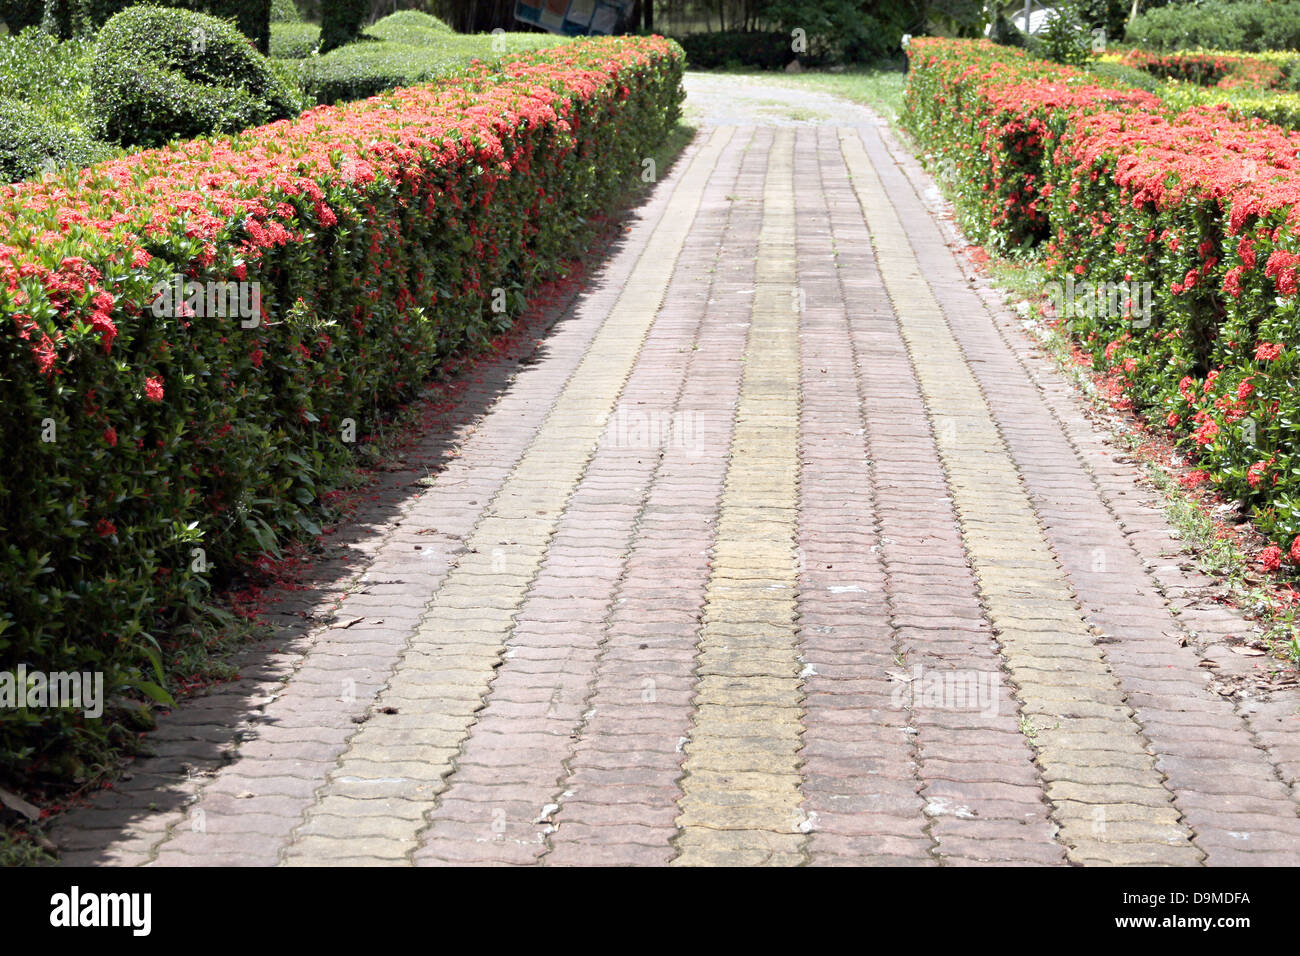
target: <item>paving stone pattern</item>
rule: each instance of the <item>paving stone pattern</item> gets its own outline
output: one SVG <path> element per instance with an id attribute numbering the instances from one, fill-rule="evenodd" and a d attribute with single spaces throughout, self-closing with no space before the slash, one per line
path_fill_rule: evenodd
<path id="1" fill-rule="evenodd" d="M 246 660 L 240 679 L 167 715 L 127 780 L 54 826 L 69 865 L 457 865 L 461 864 L 844 865 L 1293 864 L 1300 861 L 1295 782 L 1300 765 L 1295 691 L 1251 692 L 1261 661 L 1232 651 L 1250 625 L 1211 599 L 1135 469 L 1091 422 L 1084 403 L 967 264 L 927 175 L 877 118 L 847 104 L 835 122 L 704 126 L 640 210 L 598 274 L 553 322 L 458 395 L 459 416 L 435 425 L 352 532 L 348 553 L 321 567 L 318 590 L 284 599 L 279 649 Z M 436 460 L 433 481 L 410 480 Z"/>

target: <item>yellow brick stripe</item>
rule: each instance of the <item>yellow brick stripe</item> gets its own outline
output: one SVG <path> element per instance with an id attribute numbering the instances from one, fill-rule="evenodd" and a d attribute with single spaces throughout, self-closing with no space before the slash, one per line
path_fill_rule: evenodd
<path id="1" fill-rule="evenodd" d="M 904 229 L 857 130 L 840 129 L 841 150 L 871 234 L 885 287 L 892 301 L 926 403 L 988 619 L 995 628 L 1007 668 L 1019 692 L 1026 733 L 1030 735 L 1067 852 L 1074 862 L 1115 864 L 1161 862 L 1195 864 L 1200 859 L 1132 715 L 1074 599 L 1064 573 L 1056 561 L 992 415 L 927 282 Z"/>
<path id="2" fill-rule="evenodd" d="M 790 864 L 802 862 L 799 758 L 802 706 L 796 630 L 798 429 L 800 363 L 796 285 L 793 157 L 793 132 L 788 128 L 776 132 L 769 154 L 756 268 L 756 286 L 727 476 L 721 502 L 698 655 L 696 711 L 685 754 L 676 863 L 684 865 L 735 864 Z"/>
<path id="3" fill-rule="evenodd" d="M 734 130 L 718 127 L 692 159 L 619 298 L 529 448 L 466 543 L 466 551 L 432 599 L 416 635 L 373 709 L 392 708 L 404 716 L 421 715 L 426 729 L 397 743 L 381 717 L 373 717 L 357 731 L 283 857 L 287 864 L 310 864 L 347 861 L 401 861 L 415 850 L 424 813 L 434 805 L 485 695 L 514 625 L 514 616 L 540 566 L 561 514 L 600 440 L 664 295 L 712 173 Z"/>

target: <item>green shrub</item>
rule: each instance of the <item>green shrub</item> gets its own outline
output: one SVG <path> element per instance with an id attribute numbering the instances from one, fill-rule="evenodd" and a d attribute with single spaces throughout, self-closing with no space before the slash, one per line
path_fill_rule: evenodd
<path id="1" fill-rule="evenodd" d="M 416 10 L 403 10 L 392 14 L 379 20 L 365 30 L 365 35 L 386 41 L 415 45 L 434 44 L 444 41 L 450 36 L 456 35 L 452 29 L 440 19 Z"/>
<path id="2" fill-rule="evenodd" d="M 269 61 L 252 49 L 246 38 L 228 22 L 195 12 L 137 5 L 114 16 L 101 31 L 95 46 L 95 60 L 90 84 L 91 106 L 101 138 L 128 145 L 154 146 L 173 138 L 236 131 L 301 112 L 303 96 L 272 70 Z"/>
<path id="3" fill-rule="evenodd" d="M 57 123 L 34 111 L 31 104 L 8 98 L 0 98 L 0 175 L 4 182 L 12 182 L 69 167 L 80 168 L 106 158 L 114 152 L 110 147 L 94 140 L 76 128 Z"/>
<path id="4" fill-rule="evenodd" d="M 1269 2 L 1212 0 L 1198 5 L 1182 4 L 1145 11 L 1132 21 L 1126 32 L 1127 41 L 1149 49 L 1164 51 L 1201 48 L 1245 51 L 1292 50 L 1300 47 L 1300 0 L 1273 0 Z"/>
<path id="5" fill-rule="evenodd" d="M 681 49 L 658 38 L 614 38 L 572 42 L 532 55 L 516 75 L 480 68 L 458 82 L 414 88 L 216 142 L 198 141 L 125 157 L 116 176 L 105 171 L 65 185 L 64 206 L 87 213 L 58 244 L 27 240 L 52 226 L 50 183 L 0 198 L 0 242 L 14 246 L 8 267 L 22 298 L 0 286 L 0 430 L 7 443 L 0 487 L 0 670 L 101 671 L 110 705 L 128 688 L 147 694 L 167 626 L 201 603 L 216 573 L 228 576 L 280 542 L 320 533 L 321 500 L 356 460 L 347 427 L 363 442 L 396 402 L 414 397 L 455 349 L 481 347 L 509 327 L 526 298 L 590 238 L 590 223 L 639 182 L 641 159 L 657 149 L 679 115 Z M 95 721 L 67 708 L 0 708 L 0 785 L 73 764 L 54 761 L 121 729 L 120 710 Z M 196 283 L 195 302 L 219 285 L 243 306 L 192 313 L 159 296 L 187 278 Z M 509 313 L 493 310 L 493 288 L 512 290 Z M 206 552 L 205 569 L 195 567 L 195 548 Z M 278 174 L 266 175 L 269 152 Z"/>
<path id="6" fill-rule="evenodd" d="M 332 0 L 324 5 L 322 14 L 321 35 L 321 52 L 327 52 L 355 41 L 360 35 L 365 19 L 369 13 L 369 0 Z"/>
<path id="7" fill-rule="evenodd" d="M 302 16 L 294 0 L 272 0 L 270 11 L 270 23 L 295 23 L 302 22 Z"/>
<path id="8" fill-rule="evenodd" d="M 297 80 L 311 100 L 321 104 L 362 99 L 401 86 L 407 86 L 453 75 L 465 69 L 475 58 L 491 64 L 510 54 L 552 46 L 566 42 L 563 38 L 547 34 L 521 34 L 494 37 L 483 35 L 471 36 L 450 34 L 437 46 L 374 42 L 359 42 L 301 62 Z"/>
<path id="9" fill-rule="evenodd" d="M 1113 83 L 1123 84 L 1150 92 L 1157 92 L 1163 85 L 1159 79 L 1146 71 L 1120 63 L 1097 61 L 1086 65 L 1089 71 Z"/>
<path id="10" fill-rule="evenodd" d="M 1041 34 L 1036 39 L 1037 43 L 1033 45 L 1039 54 L 1052 61 L 1070 65 L 1081 65 L 1088 61 L 1090 36 L 1077 0 L 1064 0 L 1053 9 Z"/>
<path id="11" fill-rule="evenodd" d="M 311 55 L 320 44 L 320 29 L 318 25 L 304 22 L 298 23 L 278 22 L 271 25 L 270 56 L 274 59 L 302 59 Z"/>
<path id="12" fill-rule="evenodd" d="M 89 128 L 88 90 L 90 66 L 93 56 L 93 42 L 85 38 L 75 38 L 62 42 L 39 28 L 29 28 L 18 35 L 0 38 L 0 89 L 6 97 L 27 102 L 46 118 L 60 124 L 85 129 Z"/>
<path id="13" fill-rule="evenodd" d="M 139 4 L 143 0 L 46 0 L 44 23 L 48 31 L 61 38 L 93 34 L 119 12 Z M 258 49 L 264 53 L 269 51 L 271 0 L 144 0 L 152 5 L 188 10 L 233 20 L 244 35 L 253 40 Z"/>

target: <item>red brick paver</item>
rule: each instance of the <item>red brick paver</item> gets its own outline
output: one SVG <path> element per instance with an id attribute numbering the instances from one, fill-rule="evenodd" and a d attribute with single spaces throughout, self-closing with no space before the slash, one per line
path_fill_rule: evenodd
<path id="1" fill-rule="evenodd" d="M 117 790 L 63 817 L 53 830 L 67 863 L 187 865 L 262 864 L 772 864 L 985 865 L 1297 863 L 1297 694 L 1252 689 L 1253 660 L 1227 651 L 1250 624 L 1203 597 L 1206 580 L 1186 569 L 1157 499 L 1091 422 L 1085 404 L 967 265 L 926 173 L 877 119 L 846 103 L 837 125 L 706 127 L 641 209 L 617 250 L 546 336 L 486 370 L 394 475 L 344 551 L 321 569 L 321 590 L 278 607 L 285 637 L 277 653 L 248 659 L 241 681 L 179 707 Z"/>

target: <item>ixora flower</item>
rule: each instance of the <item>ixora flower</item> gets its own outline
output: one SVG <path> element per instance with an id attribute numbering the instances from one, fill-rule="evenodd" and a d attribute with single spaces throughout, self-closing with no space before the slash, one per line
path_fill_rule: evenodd
<path id="1" fill-rule="evenodd" d="M 0 186 L 0 313 L 0 334 L 9 337 L 0 359 L 14 418 L 42 424 L 52 438 L 24 444 L 7 465 L 8 535 L 25 547 L 7 549 L 0 578 L 30 581 L 31 599 L 14 608 L 10 625 L 21 640 L 76 635 L 66 651 L 114 676 L 138 665 L 139 644 L 116 638 L 149 630 L 151 616 L 197 599 L 203 576 L 161 572 L 178 564 L 178 527 L 202 542 L 209 556 L 233 569 L 284 543 L 289 528 L 309 529 L 318 497 L 347 478 L 347 456 L 320 453 L 366 410 L 391 412 L 465 347 L 490 345 L 506 318 L 490 310 L 491 289 L 517 286 L 528 297 L 556 276 L 590 222 L 617 201 L 629 171 L 662 143 L 676 115 L 684 56 L 679 46 L 660 37 L 586 38 L 361 101 L 310 110 L 296 120 L 126 155 L 67 176 Z M 12 742 L 26 746 L 52 727 L 23 727 Z M 161 286 L 173 289 L 172 308 L 151 308 Z M 203 310 L 179 296 L 192 283 L 202 291 Z M 255 500 L 258 522 L 234 520 Z M 67 475 L 85 491 L 69 496 Z"/>
<path id="2" fill-rule="evenodd" d="M 1263 569 L 1270 571 L 1276 571 L 1281 567 L 1283 556 L 1282 549 L 1275 545 L 1269 545 L 1259 554 L 1259 563 Z"/>
<path id="3" fill-rule="evenodd" d="M 1257 346 L 1254 356 L 1256 360 L 1263 361 L 1273 361 L 1280 357 L 1284 347 L 1282 344 L 1272 344 L 1264 342 Z"/>

